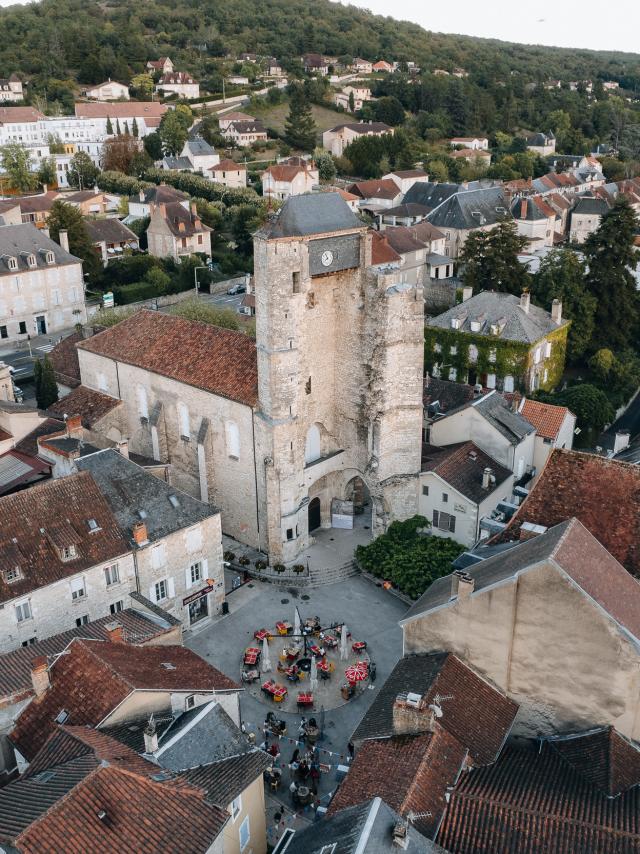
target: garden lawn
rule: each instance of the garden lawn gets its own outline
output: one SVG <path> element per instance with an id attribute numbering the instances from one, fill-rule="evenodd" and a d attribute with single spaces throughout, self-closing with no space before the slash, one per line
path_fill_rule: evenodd
<path id="1" fill-rule="evenodd" d="M 248 108 L 257 118 L 261 119 L 267 128 L 271 128 L 279 133 L 283 133 L 286 119 L 289 113 L 289 102 L 285 102 L 271 106 L 261 106 Z M 317 138 L 318 144 L 322 144 L 322 133 L 327 130 L 337 125 L 354 119 L 343 112 L 336 111 L 326 107 L 312 104 L 311 109 L 318 131 Z"/>

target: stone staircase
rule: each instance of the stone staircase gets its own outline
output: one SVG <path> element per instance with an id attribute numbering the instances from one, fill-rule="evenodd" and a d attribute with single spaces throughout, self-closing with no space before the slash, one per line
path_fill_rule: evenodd
<path id="1" fill-rule="evenodd" d="M 354 560 L 349 560 L 342 564 L 327 568 L 322 568 L 318 567 L 310 569 L 309 579 L 306 579 L 309 586 L 317 586 L 339 582 L 360 573 L 360 570 Z"/>

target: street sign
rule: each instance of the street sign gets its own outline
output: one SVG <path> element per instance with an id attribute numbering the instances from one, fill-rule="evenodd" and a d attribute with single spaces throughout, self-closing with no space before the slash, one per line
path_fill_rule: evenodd
<path id="1" fill-rule="evenodd" d="M 113 292 L 105 292 L 103 295 L 103 308 L 114 308 L 114 296 Z"/>
<path id="2" fill-rule="evenodd" d="M 182 602 L 183 606 L 185 606 L 203 597 L 214 590 L 214 585 L 211 583 L 205 587 L 194 593 L 184 598 Z"/>

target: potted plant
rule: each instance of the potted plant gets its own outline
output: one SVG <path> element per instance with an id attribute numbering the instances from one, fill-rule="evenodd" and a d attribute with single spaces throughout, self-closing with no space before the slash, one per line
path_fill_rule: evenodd
<path id="1" fill-rule="evenodd" d="M 250 559 L 246 556 L 244 555 L 239 558 L 238 562 L 240 566 L 248 566 L 250 563 Z"/>
<path id="2" fill-rule="evenodd" d="M 278 563 L 274 564 L 273 569 L 276 573 L 281 574 L 285 572 L 286 568 L 284 564 L 282 563 Z"/>
<path id="3" fill-rule="evenodd" d="M 260 559 L 257 559 L 259 560 L 256 560 L 254 565 L 256 570 L 260 572 L 261 571 L 262 571 L 267 568 L 267 564 L 264 560 Z"/>
<path id="4" fill-rule="evenodd" d="M 299 563 L 294 565 L 293 565 L 292 569 L 295 574 L 299 575 L 304 572 L 305 568 L 304 564 Z"/>
<path id="5" fill-rule="evenodd" d="M 225 562 L 231 562 L 235 561 L 236 556 L 234 552 L 229 550 L 226 550 L 223 555 L 223 558 Z"/>

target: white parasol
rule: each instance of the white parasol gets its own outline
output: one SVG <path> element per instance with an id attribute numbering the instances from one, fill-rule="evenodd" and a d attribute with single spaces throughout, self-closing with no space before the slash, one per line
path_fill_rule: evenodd
<path id="1" fill-rule="evenodd" d="M 318 682 L 317 669 L 317 662 L 314 654 L 311 659 L 310 680 L 310 686 L 311 690 L 317 689 Z"/>
<path id="2" fill-rule="evenodd" d="M 301 634 L 301 623 L 300 616 L 297 606 L 294 613 L 294 624 L 293 635 L 298 638 Z"/>
<path id="3" fill-rule="evenodd" d="M 266 636 L 263 640 L 263 643 L 261 659 L 261 666 L 262 672 L 268 672 L 272 669 L 270 660 L 268 640 Z"/>
<path id="4" fill-rule="evenodd" d="M 348 649 L 348 632 L 346 624 L 343 624 L 341 631 L 340 656 L 341 660 L 347 660 L 349 654 Z"/>

